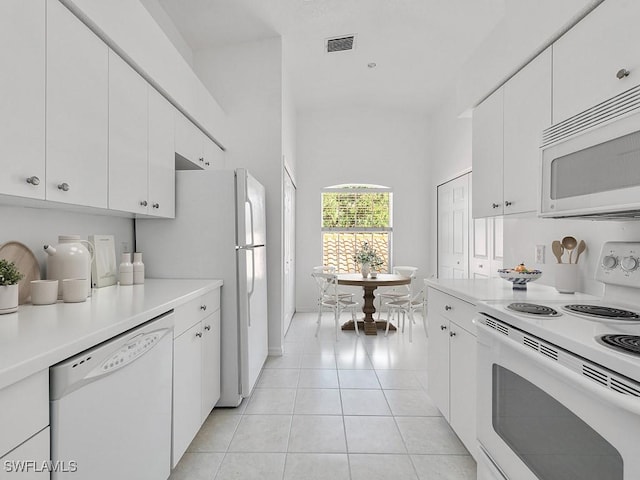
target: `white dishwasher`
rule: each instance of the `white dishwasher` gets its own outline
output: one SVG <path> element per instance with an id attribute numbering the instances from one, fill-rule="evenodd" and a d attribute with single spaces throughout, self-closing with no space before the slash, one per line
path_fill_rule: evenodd
<path id="1" fill-rule="evenodd" d="M 53 466 L 63 466 L 51 474 L 52 479 L 72 479 L 111 480 L 116 478 L 142 480 L 166 480 L 170 474 L 171 424 L 172 394 L 173 316 L 172 311 L 55 365 L 50 369 L 51 451 Z"/>

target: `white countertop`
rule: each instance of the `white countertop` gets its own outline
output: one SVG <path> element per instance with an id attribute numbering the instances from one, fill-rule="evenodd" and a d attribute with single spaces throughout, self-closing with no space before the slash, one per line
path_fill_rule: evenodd
<path id="1" fill-rule="evenodd" d="M 0 388 L 3 388 L 95 345 L 116 336 L 211 290 L 222 286 L 222 280 L 209 279 L 193 280 L 145 279 L 145 285 L 113 286 L 92 290 L 92 296 L 82 303 L 58 303 L 45 306 L 21 305 L 17 313 L 0 315 Z"/>
<path id="2" fill-rule="evenodd" d="M 578 300 L 594 300 L 598 298 L 584 293 L 566 294 L 561 294 L 553 287 L 533 282 L 527 283 L 527 290 L 513 290 L 511 283 L 500 278 L 492 279 L 425 279 L 425 285 L 457 297 L 475 305 L 480 301 L 489 300 L 540 301 L 563 301 L 572 302 Z"/>

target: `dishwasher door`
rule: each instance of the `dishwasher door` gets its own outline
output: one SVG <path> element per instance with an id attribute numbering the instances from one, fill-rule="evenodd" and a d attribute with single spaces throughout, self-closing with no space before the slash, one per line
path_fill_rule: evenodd
<path id="1" fill-rule="evenodd" d="M 111 480 L 117 478 L 143 480 L 166 480 L 170 474 L 173 334 L 172 312 L 51 367 L 50 372 L 51 407 L 51 431 L 52 479 L 72 479 Z"/>

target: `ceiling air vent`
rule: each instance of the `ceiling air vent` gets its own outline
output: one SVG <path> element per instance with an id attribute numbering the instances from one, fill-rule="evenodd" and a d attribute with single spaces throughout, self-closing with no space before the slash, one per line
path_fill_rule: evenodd
<path id="1" fill-rule="evenodd" d="M 355 45 L 355 35 L 349 35 L 345 36 L 326 39 L 326 49 L 327 53 L 337 52 L 344 51 L 353 50 Z"/>

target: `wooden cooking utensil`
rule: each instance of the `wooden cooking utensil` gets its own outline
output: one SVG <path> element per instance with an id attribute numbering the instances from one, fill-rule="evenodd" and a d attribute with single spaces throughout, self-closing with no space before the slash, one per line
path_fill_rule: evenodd
<path id="1" fill-rule="evenodd" d="M 565 250 L 569 251 L 569 262 L 567 263 L 572 263 L 572 251 L 576 248 L 577 244 L 577 240 L 573 237 L 571 236 L 567 236 L 562 239 L 561 243 Z"/>
<path id="2" fill-rule="evenodd" d="M 577 248 L 576 253 L 575 263 L 578 263 L 579 258 L 581 254 L 585 251 L 586 247 L 586 242 L 585 244 L 584 240 L 581 240 L 578 245 Z"/>
<path id="3" fill-rule="evenodd" d="M 563 263 L 562 261 L 562 257 L 564 250 L 560 241 L 556 240 L 552 242 L 552 251 L 557 260 L 557 263 Z"/>

